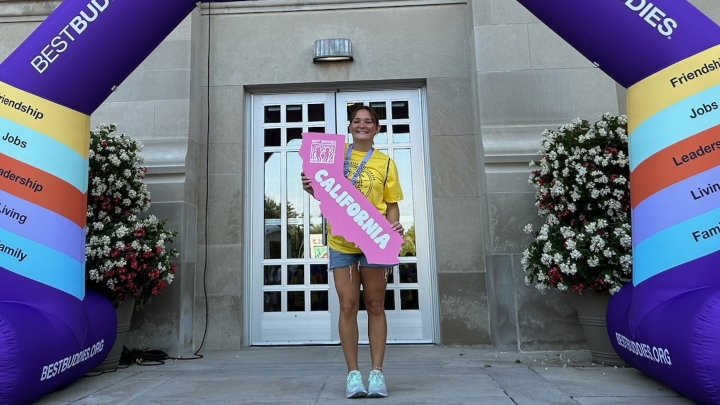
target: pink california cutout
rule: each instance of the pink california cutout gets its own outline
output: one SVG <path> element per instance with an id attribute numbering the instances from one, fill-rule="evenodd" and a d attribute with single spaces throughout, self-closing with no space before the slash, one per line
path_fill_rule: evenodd
<path id="1" fill-rule="evenodd" d="M 306 176 L 312 180 L 315 198 L 320 201 L 320 210 L 330 223 L 335 233 L 356 244 L 365 254 L 369 263 L 388 265 L 399 264 L 398 255 L 404 239 L 397 232 L 393 231 L 390 223 L 343 174 L 344 151 L 345 139 L 344 135 L 317 133 L 302 133 L 303 139 L 299 154 L 303 162 L 302 168 Z"/>

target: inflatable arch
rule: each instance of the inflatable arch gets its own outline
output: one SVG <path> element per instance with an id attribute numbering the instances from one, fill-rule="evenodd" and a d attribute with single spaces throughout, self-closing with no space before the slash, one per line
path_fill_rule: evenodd
<path id="1" fill-rule="evenodd" d="M 29 404 L 48 392 L 68 385 L 99 365 L 107 355 L 115 340 L 116 323 L 113 305 L 100 295 L 84 291 L 85 222 L 90 122 L 90 115 L 197 5 L 195 0 L 65 0 L 0 66 L 0 262 L 0 405 Z"/>
<path id="2" fill-rule="evenodd" d="M 517 0 L 538 18 L 627 90 L 633 243 L 633 280 L 611 298 L 607 315 L 608 334 L 616 352 L 628 363 L 698 403 L 720 405 L 720 192 L 720 27 L 685 0 L 554 0 Z"/>
<path id="3" fill-rule="evenodd" d="M 628 91 L 634 257 L 633 281 L 612 298 L 608 312 L 608 330 L 616 350 L 625 361 L 699 403 L 720 404 L 720 192 L 720 168 L 713 156 L 720 151 L 720 28 L 685 0 L 554 0 L 517 0 Z M 0 66 L 0 192 L 0 250 L 0 404 L 28 404 L 46 393 L 72 383 L 103 360 L 115 340 L 114 307 L 105 298 L 84 291 L 84 237 L 89 116 L 196 6 L 195 0 L 65 0 Z"/>

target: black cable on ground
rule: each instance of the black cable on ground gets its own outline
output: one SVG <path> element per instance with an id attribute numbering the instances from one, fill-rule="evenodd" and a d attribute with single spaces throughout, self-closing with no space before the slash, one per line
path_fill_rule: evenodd
<path id="1" fill-rule="evenodd" d="M 204 251 L 203 274 L 203 293 L 205 304 L 205 323 L 203 335 L 199 346 L 193 355 L 203 358 L 199 353 L 204 345 L 208 330 L 209 309 L 209 305 L 207 293 L 207 273 L 208 251 L 208 214 L 209 210 L 208 206 L 209 202 L 209 165 L 210 155 L 209 151 L 210 131 L 210 127 L 211 123 L 210 114 L 211 105 L 210 100 L 210 85 L 211 41 L 212 31 L 211 27 L 212 15 L 212 6 L 208 2 L 208 33 L 206 73 L 207 71 L 206 104 L 207 113 L 206 116 L 207 125 L 206 134 L 206 160 L 205 171 L 206 179 L 204 223 Z"/>
<path id="2" fill-rule="evenodd" d="M 160 350 L 146 349 L 148 350 L 130 349 L 123 345 L 123 350 L 121 355 L 120 364 L 122 366 L 138 365 L 145 366 L 153 366 L 165 364 L 165 360 L 169 360 L 171 359 L 166 352 Z"/>

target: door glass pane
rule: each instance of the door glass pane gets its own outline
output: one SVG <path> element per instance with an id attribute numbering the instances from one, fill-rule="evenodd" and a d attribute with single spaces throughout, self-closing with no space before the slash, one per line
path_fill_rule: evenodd
<path id="1" fill-rule="evenodd" d="M 323 219 L 319 207 L 319 202 L 313 198 L 308 196 L 310 200 L 310 216 L 309 220 L 310 224 L 309 234 L 308 238 L 309 242 L 309 255 L 311 259 L 326 259 L 328 254 L 327 247 L 323 242 Z"/>
<path id="2" fill-rule="evenodd" d="M 352 115 L 352 112 L 358 107 L 363 105 L 363 103 L 361 102 L 350 102 L 352 103 L 347 103 L 347 115 L 348 121 L 349 121 Z M 339 123 L 338 123 L 339 125 L 341 124 Z"/>
<path id="3" fill-rule="evenodd" d="M 264 256 L 265 259 L 277 259 L 281 258 L 281 186 L 280 178 L 281 168 L 281 154 L 277 152 L 267 152 L 264 154 L 265 162 L 265 182 L 264 205 L 264 233 L 265 237 Z"/>
<path id="4" fill-rule="evenodd" d="M 305 311 L 305 291 L 287 291 L 287 311 L 292 312 Z"/>
<path id="5" fill-rule="evenodd" d="M 405 100 L 401 101 L 392 101 L 392 107 L 391 111 L 392 119 L 409 119 L 409 105 L 408 101 Z"/>
<path id="6" fill-rule="evenodd" d="M 418 310 L 419 308 L 418 293 L 418 289 L 409 289 L 405 290 L 400 290 L 401 304 L 401 310 Z"/>
<path id="7" fill-rule="evenodd" d="M 375 101 L 369 103 L 370 107 L 371 107 L 376 111 L 378 115 L 380 120 L 383 120 L 387 119 L 387 113 L 386 102 L 384 101 Z"/>
<path id="8" fill-rule="evenodd" d="M 288 265 L 287 278 L 287 285 L 305 285 L 304 274 L 304 265 Z"/>
<path id="9" fill-rule="evenodd" d="M 308 128 L 308 132 L 322 133 L 326 133 L 325 127 L 321 126 L 319 127 L 310 127 Z"/>
<path id="10" fill-rule="evenodd" d="M 286 105 L 286 122 L 302 122 L 302 105 Z"/>
<path id="11" fill-rule="evenodd" d="M 406 124 L 399 124 L 395 125 L 392 125 L 393 141 L 395 143 L 405 143 L 410 142 L 410 125 Z"/>
<path id="12" fill-rule="evenodd" d="M 277 265 L 265 265 L 264 268 L 264 285 L 280 285 L 282 281 L 281 266 Z"/>
<path id="13" fill-rule="evenodd" d="M 328 285 L 328 276 L 327 265 L 323 264 L 310 264 L 310 284 L 319 285 Z"/>
<path id="14" fill-rule="evenodd" d="M 325 121 L 325 104 L 308 104 L 307 109 L 308 107 L 308 122 L 320 122 Z"/>
<path id="15" fill-rule="evenodd" d="M 384 306 L 385 310 L 395 310 L 396 307 L 395 302 L 395 297 L 394 290 L 387 290 L 385 294 L 385 301 Z"/>
<path id="16" fill-rule="evenodd" d="M 316 227 L 312 224 L 309 236 L 310 259 L 323 258 L 327 258 L 327 251 L 326 247 L 323 243 L 323 239 L 322 232 L 320 228 L 321 224 Z"/>
<path id="17" fill-rule="evenodd" d="M 373 140 L 375 145 L 382 144 L 387 144 L 388 140 L 387 131 L 387 126 L 385 125 L 380 125 L 380 130 Z"/>
<path id="18" fill-rule="evenodd" d="M 264 130 L 264 146 L 269 147 L 273 147 L 280 146 L 281 142 L 281 128 L 268 128 Z"/>
<path id="19" fill-rule="evenodd" d="M 264 312 L 281 312 L 281 293 L 278 291 L 267 291 L 263 293 L 264 303 Z"/>
<path id="20" fill-rule="evenodd" d="M 299 128 L 287 128 L 286 134 L 287 138 L 287 146 L 300 146 L 301 144 L 303 128 L 301 127 Z"/>
<path id="21" fill-rule="evenodd" d="M 406 230 L 405 234 L 403 235 L 404 243 L 401 248 L 400 256 L 416 256 L 416 251 L 414 209 L 412 184 L 411 151 L 409 148 L 396 148 L 394 152 L 393 158 L 398 169 L 400 184 L 403 190 L 404 199 L 398 203 L 400 211 L 400 221 Z"/>
<path id="22" fill-rule="evenodd" d="M 278 105 L 268 105 L 264 107 L 264 123 L 281 123 L 281 107 Z"/>
<path id="23" fill-rule="evenodd" d="M 303 224 L 304 220 L 303 205 L 303 199 L 306 193 L 302 189 L 302 184 L 299 179 L 300 179 L 302 160 L 299 156 L 298 152 L 288 152 L 287 157 L 287 183 L 287 191 L 286 189 L 287 199 L 286 207 L 287 209 L 287 239 L 288 247 L 287 258 L 300 258 L 304 257 L 304 246 L 303 242 L 304 238 L 304 228 Z"/>
<path id="24" fill-rule="evenodd" d="M 417 268 L 417 263 L 401 263 L 399 266 L 399 275 L 400 283 L 418 283 Z"/>
<path id="25" fill-rule="evenodd" d="M 310 295 L 311 297 L 311 311 L 328 311 L 328 291 L 311 291 Z"/>

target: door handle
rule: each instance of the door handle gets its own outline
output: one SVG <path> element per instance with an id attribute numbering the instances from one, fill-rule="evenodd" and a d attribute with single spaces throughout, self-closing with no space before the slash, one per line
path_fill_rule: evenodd
<path id="1" fill-rule="evenodd" d="M 323 215 L 321 216 L 322 220 L 322 244 L 323 246 L 327 246 L 327 231 L 326 227 L 327 223 L 326 217 Z"/>

